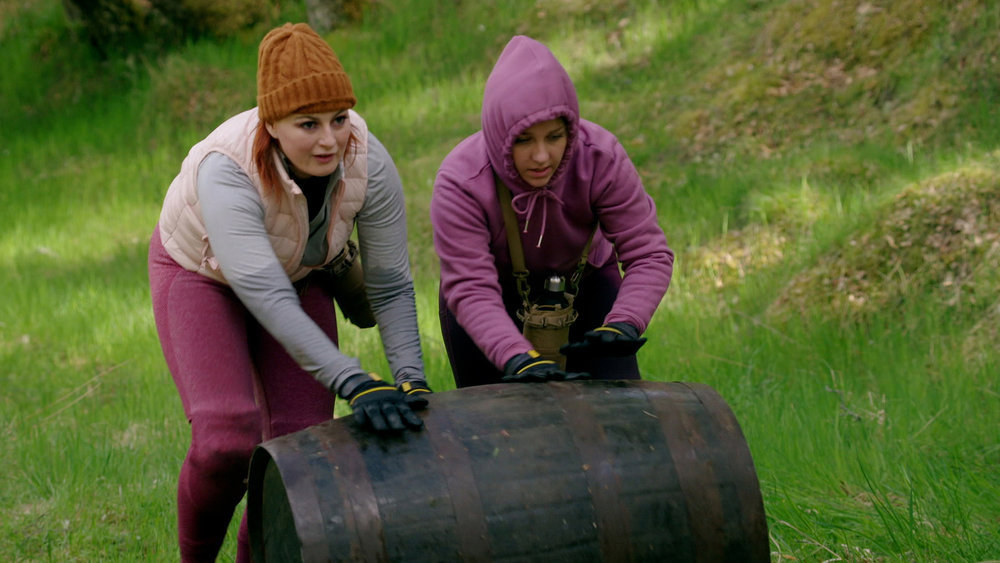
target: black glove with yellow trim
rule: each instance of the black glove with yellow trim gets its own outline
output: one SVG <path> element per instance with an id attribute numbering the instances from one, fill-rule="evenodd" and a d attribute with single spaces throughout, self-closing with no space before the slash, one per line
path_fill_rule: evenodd
<path id="1" fill-rule="evenodd" d="M 355 420 L 360 426 L 370 428 L 377 432 L 396 432 L 404 430 L 408 427 L 417 429 L 423 426 L 423 421 L 414 413 L 406 399 L 407 395 L 402 392 L 395 387 L 380 380 L 376 376 L 371 379 L 360 384 L 345 398 L 351 406 Z"/>
<path id="2" fill-rule="evenodd" d="M 502 381 L 507 382 L 529 383 L 538 382 L 572 380 L 590 378 L 590 373 L 567 372 L 561 369 L 555 361 L 542 359 L 537 351 L 532 350 L 527 353 L 518 354 L 506 362 Z"/>
<path id="3" fill-rule="evenodd" d="M 646 342 L 646 338 L 640 337 L 638 328 L 626 322 L 612 322 L 591 331 L 586 332 L 582 341 L 566 344 L 560 348 L 560 352 L 568 357 L 574 355 L 630 356 L 635 354 L 642 345 Z"/>
<path id="4" fill-rule="evenodd" d="M 429 404 L 426 395 L 434 393 L 425 382 L 417 381 L 408 381 L 402 383 L 397 386 L 397 390 L 404 394 L 406 403 L 414 410 L 424 409 Z"/>

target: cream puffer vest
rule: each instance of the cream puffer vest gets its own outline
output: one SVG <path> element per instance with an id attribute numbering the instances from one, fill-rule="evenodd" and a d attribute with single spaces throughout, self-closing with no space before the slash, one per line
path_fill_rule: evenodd
<path id="1" fill-rule="evenodd" d="M 181 170 L 168 189 L 159 220 L 159 228 L 163 245 L 172 258 L 187 270 L 197 272 L 224 283 L 225 279 L 210 246 L 201 213 L 197 190 L 198 166 L 209 153 L 218 152 L 230 157 L 243 169 L 261 194 L 265 212 L 264 222 L 273 248 L 286 273 L 293 282 L 305 277 L 313 268 L 300 263 L 308 237 L 308 206 L 303 192 L 288 175 L 279 155 L 274 154 L 274 162 L 279 172 L 282 190 L 278 196 L 265 195 L 252 156 L 253 139 L 259 122 L 258 114 L 255 108 L 232 117 L 192 148 L 182 163 Z M 331 220 L 327 235 L 329 249 L 324 263 L 329 262 L 344 248 L 353 229 L 355 217 L 362 207 L 367 189 L 367 152 L 368 130 L 365 121 L 352 109 L 349 113 L 353 136 L 358 140 L 356 149 L 345 157 L 343 178 L 333 193 Z"/>

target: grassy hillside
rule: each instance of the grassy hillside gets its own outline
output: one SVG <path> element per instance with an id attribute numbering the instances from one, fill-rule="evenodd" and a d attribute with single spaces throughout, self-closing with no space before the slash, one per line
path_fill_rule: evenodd
<path id="1" fill-rule="evenodd" d="M 428 375 L 437 391 L 453 388 L 437 326 L 437 263 L 431 246 L 428 208 L 435 169 L 450 147 L 477 128 L 482 85 L 497 54 L 513 33 L 529 34 L 549 44 L 577 83 L 583 116 L 614 130 L 635 160 L 677 257 L 675 276 L 638 356 L 647 379 L 704 382 L 718 390 L 734 410 L 750 445 L 762 487 L 775 561 L 982 561 L 1000 558 L 1000 349 L 1000 80 L 995 69 L 1000 46 L 1000 4 L 986 0 L 505 0 L 478 2 L 376 1 L 361 24 L 327 35 L 353 79 L 359 110 L 396 159 L 406 190 L 412 255 Z M 0 558 L 11 561 L 176 561 L 174 487 L 187 442 L 187 426 L 154 333 L 146 276 L 146 247 L 164 192 L 189 147 L 225 118 L 254 104 L 256 47 L 268 24 L 221 42 L 200 41 L 159 56 L 132 54 L 101 60 L 67 23 L 58 0 L 0 1 L 0 395 L 0 457 Z M 342 347 L 372 369 L 386 371 L 377 334 L 344 328 Z M 305 20 L 299 2 L 283 4 L 275 23 Z M 234 545 L 228 540 L 221 560 L 232 560 Z"/>

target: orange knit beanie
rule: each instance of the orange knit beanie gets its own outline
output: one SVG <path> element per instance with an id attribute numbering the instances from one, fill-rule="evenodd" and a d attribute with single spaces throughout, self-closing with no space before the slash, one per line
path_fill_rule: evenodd
<path id="1" fill-rule="evenodd" d="M 266 122 L 273 122 L 293 113 L 337 111 L 353 107 L 356 101 L 350 80 L 333 50 L 322 38 L 305 23 L 287 24 L 271 30 L 260 43 L 258 55 L 257 86 L 257 100 L 260 119 Z"/>

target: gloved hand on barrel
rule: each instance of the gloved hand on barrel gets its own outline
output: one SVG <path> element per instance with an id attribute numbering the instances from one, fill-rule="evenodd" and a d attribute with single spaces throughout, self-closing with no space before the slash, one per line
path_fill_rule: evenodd
<path id="1" fill-rule="evenodd" d="M 355 387 L 349 395 L 345 397 L 352 409 L 355 421 L 361 426 L 380 432 L 398 432 L 408 428 L 418 429 L 423 426 L 423 421 L 413 412 L 413 408 L 421 408 L 427 405 L 427 400 L 421 394 L 411 397 L 406 393 L 379 379 L 375 376 Z"/>
<path id="2" fill-rule="evenodd" d="M 585 333 L 582 341 L 569 343 L 560 347 L 560 352 L 568 357 L 574 355 L 631 356 L 635 354 L 642 345 L 646 342 L 646 338 L 640 337 L 638 328 L 626 322 L 612 322 Z"/>
<path id="3" fill-rule="evenodd" d="M 512 382 L 525 383 L 582 379 L 591 377 L 589 373 L 567 372 L 561 369 L 555 361 L 543 359 L 537 351 L 532 350 L 527 353 L 518 354 L 506 362 L 502 382 Z"/>
<path id="4" fill-rule="evenodd" d="M 407 381 L 397 385 L 397 389 L 405 395 L 405 402 L 414 410 L 424 409 L 428 403 L 426 395 L 434 393 L 425 382 L 415 381 Z"/>

